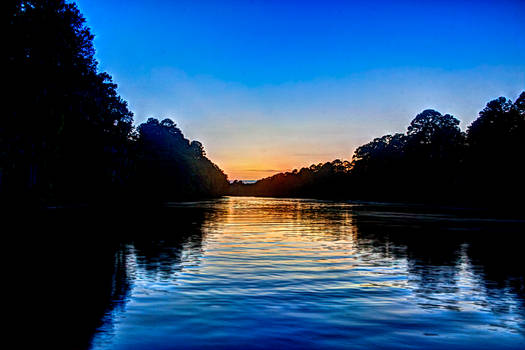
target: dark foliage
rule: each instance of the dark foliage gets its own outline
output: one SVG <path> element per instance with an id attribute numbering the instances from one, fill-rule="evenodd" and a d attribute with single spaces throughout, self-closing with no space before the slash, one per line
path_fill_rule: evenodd
<path id="1" fill-rule="evenodd" d="M 468 129 L 466 134 L 459 129 L 459 120 L 449 114 L 443 115 L 434 110 L 426 110 L 416 116 L 404 134 L 385 135 L 357 148 L 350 163 L 338 160 L 268 177 L 253 184 L 232 183 L 230 193 L 234 195 L 246 195 L 288 197 L 339 198 L 369 200 L 410 201 L 445 203 L 455 203 L 523 207 L 519 200 L 525 195 L 522 170 L 525 157 L 525 91 L 515 103 L 502 97 L 490 102 Z"/>
<path id="2" fill-rule="evenodd" d="M 290 172 L 280 173 L 260 180 L 253 184 L 243 184 L 242 181 L 234 181 L 230 186 L 230 194 L 234 195 L 249 196 L 292 197 L 338 198 L 343 198 L 344 189 L 348 182 L 349 171 L 351 164 L 347 161 L 336 160 L 332 162 L 322 163 Z"/>
<path id="3" fill-rule="evenodd" d="M 479 113 L 479 117 L 467 128 L 467 153 L 465 159 L 465 177 L 463 182 L 467 193 L 475 200 L 480 200 L 486 197 L 501 200 L 508 198 L 523 199 L 525 194 L 524 175 L 525 145 L 525 93 L 523 91 L 515 103 L 502 97 L 492 101 Z"/>
<path id="4" fill-rule="evenodd" d="M 200 142 L 187 140 L 171 119 L 165 119 L 160 122 L 156 119 L 150 118 L 147 122 L 142 124 L 138 127 L 137 158 L 137 175 L 134 180 L 137 185 L 136 189 L 142 197 L 152 196 L 173 199 L 182 199 L 220 196 L 226 192 L 228 188 L 227 176 L 213 163 L 205 155 L 204 148 Z"/>
<path id="5" fill-rule="evenodd" d="M 163 133 L 153 134 L 147 132 L 145 126 L 136 138 L 133 128 L 133 115 L 117 92 L 109 74 L 97 72 L 97 63 L 94 57 L 93 36 L 76 6 L 61 0 L 21 0 L 8 2 L 6 21 L 8 33 L 4 59 L 5 71 L 4 110 L 0 124 L 0 193 L 5 203 L 40 204 L 96 201 L 129 197 L 136 198 L 133 186 L 154 189 L 148 184 L 140 182 L 153 180 L 154 174 L 145 175 L 145 162 L 154 169 L 178 168 L 153 182 L 165 181 L 164 186 L 156 186 L 154 197 L 165 200 L 176 198 L 219 195 L 226 184 L 225 175 L 205 157 L 201 144 L 195 141 L 189 144 L 171 121 L 163 120 L 161 130 L 171 130 L 178 133 L 169 141 Z M 172 156 L 165 156 L 173 145 Z M 163 164 L 151 164 L 156 158 Z M 163 146 L 163 150 L 153 149 L 157 145 Z M 157 134 L 161 139 L 154 140 Z M 178 163 L 169 165 L 170 161 Z"/>
<path id="6" fill-rule="evenodd" d="M 353 156 L 351 173 L 352 181 L 356 184 L 354 194 L 357 198 L 368 199 L 409 200 L 424 200 L 433 201 L 445 199 L 450 193 L 455 184 L 464 148 L 464 136 L 459 127 L 459 120 L 450 115 L 442 115 L 438 112 L 433 110 L 426 110 L 416 116 L 409 126 L 405 134 L 386 135 L 358 148 Z"/>
<path id="7" fill-rule="evenodd" d="M 62 0 L 20 0 L 7 2 L 5 9 L 8 34 L 5 46 L 5 107 L 0 124 L 0 193 L 3 203 L 42 204 L 120 200 L 159 201 L 220 196 L 228 191 L 235 195 L 278 196 L 436 202 L 488 202 L 517 201 L 525 195 L 522 169 L 525 143 L 525 92 L 514 102 L 501 97 L 490 102 L 464 134 L 460 129 L 458 118 L 432 110 L 426 110 L 416 116 L 404 134 L 386 135 L 358 148 L 351 162 L 338 160 L 272 176 L 249 185 L 235 182 L 228 188 L 226 175 L 206 157 L 201 143 L 187 140 L 171 119 L 150 119 L 135 130 L 133 126 L 133 115 L 119 95 L 109 75 L 98 71 L 94 56 L 93 37 L 77 7 Z"/>

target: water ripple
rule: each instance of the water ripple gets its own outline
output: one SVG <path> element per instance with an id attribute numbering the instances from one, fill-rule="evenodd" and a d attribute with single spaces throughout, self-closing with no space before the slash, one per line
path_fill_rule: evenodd
<path id="1" fill-rule="evenodd" d="M 498 235 L 502 226 L 512 223 L 485 221 L 480 232 L 480 219 L 459 217 L 441 213 L 409 213 L 389 207 L 368 209 L 362 204 L 306 200 L 257 198 L 226 198 L 214 201 L 169 204 L 174 213 L 183 210 L 198 210 L 203 213 L 184 234 L 174 227 L 169 236 L 130 242 L 126 249 L 126 275 L 130 282 L 130 290 L 125 309 L 110 313 L 93 340 L 92 349 L 207 349 L 330 348 L 334 349 L 403 348 L 457 348 L 484 349 L 525 347 L 525 313 L 523 268 L 516 268 L 516 259 L 507 257 L 517 230 L 522 232 L 521 222 L 516 229 L 505 228 L 506 236 Z M 495 238 L 508 242 L 493 243 Z"/>

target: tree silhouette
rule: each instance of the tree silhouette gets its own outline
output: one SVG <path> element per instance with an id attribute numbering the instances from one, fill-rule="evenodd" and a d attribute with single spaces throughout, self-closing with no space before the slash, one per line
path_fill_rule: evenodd
<path id="1" fill-rule="evenodd" d="M 503 97 L 490 101 L 480 113 L 478 118 L 468 127 L 467 138 L 468 150 L 465 162 L 466 183 L 471 198 L 476 201 L 482 196 L 498 201 L 505 200 L 509 198 L 522 198 L 525 194 L 522 171 L 525 147 L 525 93 L 523 91 L 515 103 Z M 484 190 L 480 193 L 480 188 Z"/>
<path id="2" fill-rule="evenodd" d="M 11 9 L 8 22 L 10 37 L 7 44 L 6 81 L 9 88 L 5 93 L 8 104 L 1 121 L 0 140 L 2 144 L 1 183 L 2 192 L 11 194 L 15 199 L 29 195 L 29 198 L 54 197 L 86 197 L 124 179 L 125 173 L 123 167 L 126 162 L 128 137 L 132 129 L 132 114 L 125 103 L 116 92 L 116 87 L 107 73 L 98 73 L 92 42 L 93 36 L 75 5 L 60 0 L 48 1 L 18 1 Z"/>
<path id="3" fill-rule="evenodd" d="M 163 186 L 155 186 L 153 197 L 165 200 L 185 197 L 216 196 L 225 192 L 226 176 L 206 158 L 202 145 L 198 141 L 188 142 L 172 120 L 151 120 L 134 130 L 133 116 L 126 103 L 117 93 L 115 85 L 108 74 L 97 70 L 97 62 L 94 57 L 93 36 L 76 6 L 63 0 L 20 0 L 7 3 L 8 29 L 6 71 L 5 81 L 8 88 L 4 93 L 8 102 L 0 121 L 0 191 L 2 202 L 8 205 L 18 202 L 23 205 L 31 204 L 105 202 L 109 199 L 126 202 L 130 199 L 140 199 L 136 192 L 146 188 L 141 179 L 148 179 L 151 184 L 159 184 L 155 175 L 161 176 Z M 147 175 L 150 168 L 154 173 Z"/>
<path id="4" fill-rule="evenodd" d="M 522 207 L 521 200 L 525 193 L 520 169 L 525 155 L 525 91 L 514 103 L 502 97 L 490 102 L 468 129 L 467 135 L 460 130 L 458 119 L 448 114 L 443 115 L 435 110 L 428 109 L 423 111 L 412 120 L 405 134 L 385 135 L 357 148 L 350 163 L 338 161 L 315 165 L 299 170 L 274 175 L 251 184 L 233 183 L 229 193 L 236 195 L 289 196 L 323 198 L 341 198 L 371 200 L 414 201 L 429 203 L 464 203 L 505 208 Z"/>
<path id="5" fill-rule="evenodd" d="M 97 62 L 94 57 L 93 36 L 76 6 L 63 0 L 19 0 L 6 3 L 7 27 L 5 72 L 5 107 L 0 122 L 0 196 L 3 203 L 20 204 L 80 203 L 143 200 L 147 203 L 179 199 L 221 196 L 226 193 L 249 195 L 368 199 L 433 202 L 520 204 L 525 193 L 521 170 L 525 147 L 525 92 L 514 102 L 503 97 L 489 102 L 465 133 L 460 130 L 458 118 L 429 109 L 418 114 L 409 125 L 405 134 L 385 135 L 357 148 L 351 162 L 337 160 L 271 176 L 249 185 L 237 182 L 228 187 L 226 175 L 208 159 L 201 142 L 187 140 L 172 119 L 159 120 L 152 118 L 134 129 L 133 116 L 108 74 L 97 70 Z"/>
<path id="6" fill-rule="evenodd" d="M 407 174 L 408 185 L 420 190 L 427 198 L 418 195 L 414 196 L 426 201 L 439 200 L 448 200 L 448 197 L 456 197 L 458 172 L 464 149 L 464 136 L 459 127 L 459 120 L 448 114 L 442 115 L 434 110 L 426 110 L 416 116 L 407 129 L 407 139 L 405 149 L 405 166 Z"/>
<path id="7" fill-rule="evenodd" d="M 189 142 L 171 119 L 165 119 L 160 122 L 154 118 L 149 118 L 146 123 L 141 124 L 138 128 L 138 138 L 137 177 L 135 181 L 135 189 L 143 196 L 155 197 L 159 199 L 182 199 L 219 196 L 225 193 L 228 187 L 227 176 L 205 156 L 205 152 L 201 143 L 197 141 Z"/>

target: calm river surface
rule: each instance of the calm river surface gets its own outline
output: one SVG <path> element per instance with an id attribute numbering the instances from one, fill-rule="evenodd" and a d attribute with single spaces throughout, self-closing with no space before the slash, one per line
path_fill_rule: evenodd
<path id="1" fill-rule="evenodd" d="M 72 273 L 68 270 L 70 317 L 64 319 L 73 325 L 69 331 L 71 348 L 112 349 L 405 349 L 468 349 L 525 348 L 525 311 L 522 249 L 517 236 L 523 235 L 523 221 L 491 220 L 457 210 L 431 211 L 422 208 L 294 199 L 227 197 L 217 200 L 169 205 L 162 213 L 135 217 L 120 238 L 112 240 L 111 248 L 102 248 L 101 242 L 83 243 L 82 249 L 68 257 L 70 263 L 81 261 Z"/>

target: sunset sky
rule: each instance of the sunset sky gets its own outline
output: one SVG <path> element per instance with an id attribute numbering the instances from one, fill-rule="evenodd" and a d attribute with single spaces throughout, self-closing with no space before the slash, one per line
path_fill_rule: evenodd
<path id="1" fill-rule="evenodd" d="M 173 118 L 187 138 L 202 141 L 209 157 L 229 175 L 229 179 L 258 179 L 275 173 L 335 159 L 350 159 L 356 147 L 385 133 L 402 132 L 416 114 L 427 108 L 456 115 L 466 127 L 490 99 L 503 95 L 514 100 L 525 87 L 525 1 L 374 1 L 198 1 L 78 0 L 78 4 L 94 34 L 100 69 L 112 75 L 122 97 L 128 101 L 137 124 L 149 117 Z"/>

